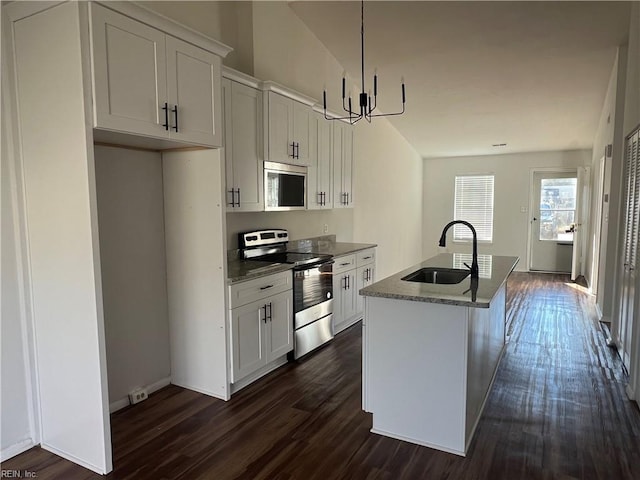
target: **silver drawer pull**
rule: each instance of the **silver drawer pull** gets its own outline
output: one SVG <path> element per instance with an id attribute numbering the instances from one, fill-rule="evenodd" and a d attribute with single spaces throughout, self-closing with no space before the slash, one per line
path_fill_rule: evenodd
<path id="1" fill-rule="evenodd" d="M 351 262 L 347 262 L 345 263 L 340 263 L 339 267 L 340 266 L 347 266 L 351 264 Z"/>
<path id="2" fill-rule="evenodd" d="M 275 285 L 271 284 L 273 285 L 269 285 L 261 287 L 260 286 L 260 290 L 265 290 L 273 287 Z"/>

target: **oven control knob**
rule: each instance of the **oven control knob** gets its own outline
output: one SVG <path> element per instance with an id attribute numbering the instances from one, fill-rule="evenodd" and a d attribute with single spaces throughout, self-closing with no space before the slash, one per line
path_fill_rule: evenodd
<path id="1" fill-rule="evenodd" d="M 331 297 L 331 292 L 327 292 L 326 295 L 327 299 L 330 299 Z"/>

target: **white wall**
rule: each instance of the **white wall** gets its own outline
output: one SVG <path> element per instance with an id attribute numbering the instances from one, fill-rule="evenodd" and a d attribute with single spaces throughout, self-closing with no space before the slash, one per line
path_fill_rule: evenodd
<path id="1" fill-rule="evenodd" d="M 223 61 L 225 65 L 244 72 L 252 75 L 253 67 L 252 7 L 251 2 L 245 1 L 240 2 L 236 1 L 141 1 L 141 5 L 226 44 L 234 49 Z"/>
<path id="2" fill-rule="evenodd" d="M 353 209 L 338 209 L 329 211 L 315 211 L 265 212 L 227 213 L 227 249 L 238 249 L 237 233 L 264 228 L 281 228 L 288 229 L 291 240 L 314 237 L 335 233 L 337 241 L 349 242 L 353 241 L 353 221 L 354 213 Z M 328 226 L 328 232 L 324 233 L 324 225 Z"/>
<path id="3" fill-rule="evenodd" d="M 152 385 L 167 380 L 170 374 L 169 323 L 168 317 L 164 226 L 162 162 L 160 153 L 109 147 L 95 146 L 95 152 L 99 226 L 109 395 L 109 404 L 120 401 L 117 406 L 127 406 L 126 395 L 135 388 Z"/>
<path id="4" fill-rule="evenodd" d="M 423 162 L 421 157 L 385 119 L 376 119 L 370 124 L 362 122 L 357 124 L 354 142 L 354 149 L 357 153 L 357 161 L 355 167 L 355 192 L 356 206 L 354 214 L 354 238 L 358 241 L 378 244 L 376 259 L 376 278 L 381 279 L 422 260 L 422 216 Z"/>
<path id="5" fill-rule="evenodd" d="M 0 184 L 0 204 L 1 208 L 0 243 L 1 249 L 0 272 L 0 342 L 0 462 L 32 446 L 34 442 L 34 433 L 30 415 L 33 406 L 31 400 L 31 381 L 28 345 L 26 341 L 28 333 L 24 308 L 24 299 L 21 287 L 21 253 L 18 247 L 21 235 L 17 209 L 17 201 L 18 187 L 15 168 L 14 147 L 14 133 L 11 121 L 10 90 L 5 90 L 12 83 L 6 74 L 10 71 L 7 65 L 8 54 L 7 43 L 3 38 L 2 73 L 2 112 Z"/>
<path id="6" fill-rule="evenodd" d="M 587 265 L 591 266 L 594 255 L 597 257 L 599 274 L 597 285 L 593 286 L 596 291 L 596 304 L 605 321 L 611 319 L 612 302 L 616 255 L 619 234 L 619 224 L 618 220 L 620 203 L 620 184 L 624 150 L 622 135 L 622 124 L 624 113 L 624 84 L 626 75 L 627 55 L 627 47 L 621 47 L 613 66 L 604 103 L 594 141 L 592 160 L 592 183 L 593 191 L 591 209 L 591 220 L 589 228 L 589 243 Z M 596 206 L 598 191 L 596 182 L 600 162 L 607 144 L 613 145 L 612 158 L 606 158 L 603 185 L 602 222 L 599 253 L 592 250 L 595 242 Z M 589 269 L 587 280 L 591 286 L 592 273 Z"/>
<path id="7" fill-rule="evenodd" d="M 456 175 L 467 174 L 494 174 L 494 223 L 493 242 L 489 244 L 481 243 L 478 248 L 479 254 L 511 255 L 520 257 L 520 261 L 516 269 L 522 271 L 528 270 L 527 247 L 530 213 L 521 211 L 521 207 L 529 208 L 531 170 L 537 168 L 572 168 L 591 164 L 591 150 L 586 150 L 557 152 L 540 152 L 470 157 L 459 157 L 424 160 L 423 253 L 425 259 L 439 253 L 438 241 L 443 228 L 453 218 L 454 206 L 454 184 Z M 447 251 L 470 252 L 470 244 L 455 244 L 451 240 L 447 244 Z"/>
<path id="8" fill-rule="evenodd" d="M 627 135 L 640 124 L 640 1 L 633 2 L 630 18 L 630 28 L 628 54 L 628 60 L 626 80 L 625 115 L 624 116 L 624 133 Z"/>

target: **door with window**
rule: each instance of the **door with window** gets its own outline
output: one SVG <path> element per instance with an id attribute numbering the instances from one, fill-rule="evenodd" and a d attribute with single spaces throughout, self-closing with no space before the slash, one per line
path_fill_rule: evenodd
<path id="1" fill-rule="evenodd" d="M 535 172 L 533 176 L 533 194 L 530 263 L 530 270 L 565 273 L 571 273 L 572 265 L 577 206 L 578 180 L 576 172 Z"/>

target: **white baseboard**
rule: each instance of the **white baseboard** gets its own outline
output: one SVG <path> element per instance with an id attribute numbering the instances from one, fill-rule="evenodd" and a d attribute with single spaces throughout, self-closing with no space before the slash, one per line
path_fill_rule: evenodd
<path id="1" fill-rule="evenodd" d="M 31 438 L 28 438 L 8 447 L 4 449 L 0 450 L 0 462 L 3 462 L 28 450 L 36 445 Z"/>
<path id="2" fill-rule="evenodd" d="M 151 394 L 160 389 L 170 384 L 171 384 L 171 377 L 166 377 L 151 384 L 141 387 L 147 389 L 148 394 Z M 109 408 L 109 412 L 112 413 L 126 407 L 130 404 L 128 396 L 125 397 L 110 403 Z"/>

